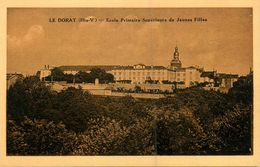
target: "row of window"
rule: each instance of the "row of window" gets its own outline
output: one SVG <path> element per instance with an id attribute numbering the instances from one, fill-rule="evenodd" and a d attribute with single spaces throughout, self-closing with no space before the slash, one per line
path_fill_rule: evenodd
<path id="1" fill-rule="evenodd" d="M 141 80 L 145 81 L 147 79 L 144 77 L 134 77 L 130 78 L 132 77 L 128 78 L 118 77 L 117 81 L 118 80 Z M 180 81 L 186 82 L 185 81 L 187 80 L 184 78 L 180 79 L 182 78 L 178 78 L 175 80 L 179 82 Z M 166 80 L 162 78 L 158 78 L 156 79 L 151 79 L 154 80 Z"/>
<path id="2" fill-rule="evenodd" d="M 160 75 L 164 75 L 165 74 L 163 70 L 162 72 L 159 71 L 155 72 L 157 71 L 149 72 L 144 72 L 146 71 L 141 72 L 137 72 L 133 71 L 134 72 L 127 71 L 129 72 L 113 72 L 114 75 L 127 75 L 125 74 L 132 75 L 136 75 L 140 76 L 141 74 L 144 75 L 153 75 L 157 74 Z"/>
<path id="3" fill-rule="evenodd" d="M 150 80 L 148 79 L 155 80 L 166 80 L 163 76 L 162 78 L 160 77 L 134 77 L 136 76 L 130 77 L 132 76 L 128 77 L 124 77 L 118 76 L 120 77 L 116 77 L 116 80 Z"/>
<path id="4" fill-rule="evenodd" d="M 168 80 L 166 78 L 162 77 L 163 78 L 159 77 L 150 77 L 152 78 L 144 77 L 133 77 L 135 76 L 131 77 L 126 78 L 128 77 L 122 77 L 118 76 L 120 77 L 116 77 L 116 80 L 149 80 L 147 79 L 156 80 Z M 186 78 L 176 78 L 176 81 L 186 81 Z M 192 80 L 192 78 L 189 79 Z M 171 80 L 173 80 L 172 78 Z"/>

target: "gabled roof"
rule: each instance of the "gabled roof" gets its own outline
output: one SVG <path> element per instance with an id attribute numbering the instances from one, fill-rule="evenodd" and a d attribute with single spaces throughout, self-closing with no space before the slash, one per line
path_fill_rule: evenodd
<path id="1" fill-rule="evenodd" d="M 145 66 L 145 64 L 140 63 L 138 64 L 133 65 L 135 66 L 140 65 L 141 66 Z"/>

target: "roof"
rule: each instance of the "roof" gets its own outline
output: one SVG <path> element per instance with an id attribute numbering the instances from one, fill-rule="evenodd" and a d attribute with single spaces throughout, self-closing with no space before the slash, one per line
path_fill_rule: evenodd
<path id="1" fill-rule="evenodd" d="M 166 67 L 162 66 L 145 66 L 145 68 L 141 69 L 135 69 L 134 66 L 127 66 L 111 65 L 78 65 L 74 66 L 63 66 L 57 67 L 64 71 L 89 71 L 94 68 L 99 68 L 103 69 L 107 71 L 116 70 L 153 70 L 151 69 L 156 70 L 160 70 L 167 69 Z"/>
<path id="2" fill-rule="evenodd" d="M 201 77 L 207 77 L 213 79 L 215 74 L 215 72 L 213 71 L 205 71 L 201 73 Z"/>
<path id="3" fill-rule="evenodd" d="M 185 68 L 189 69 L 197 69 L 197 68 L 193 66 L 190 66 Z"/>
<path id="4" fill-rule="evenodd" d="M 94 68 L 99 68 L 103 69 L 107 71 L 109 71 L 116 68 L 117 67 L 119 66 L 117 65 L 76 65 L 74 66 L 63 66 L 57 67 L 60 69 L 64 71 L 89 71 Z"/>
<path id="5" fill-rule="evenodd" d="M 168 69 L 166 67 L 162 66 L 145 66 L 145 68 L 134 68 L 134 66 L 119 66 L 114 69 L 121 70 L 159 70 Z"/>
<path id="6" fill-rule="evenodd" d="M 13 77 L 23 78 L 23 75 L 21 74 L 14 73 L 10 73 L 8 74 L 7 75 L 7 80 L 8 80 Z"/>
<path id="7" fill-rule="evenodd" d="M 230 74 L 220 73 L 217 75 L 221 78 L 238 78 L 239 77 L 238 74 Z"/>
<path id="8" fill-rule="evenodd" d="M 174 71 L 181 72 L 183 72 L 187 69 L 185 68 L 178 68 Z"/>
<path id="9" fill-rule="evenodd" d="M 140 64 L 135 64 L 138 65 L 145 66 L 145 64 L 139 63 Z"/>

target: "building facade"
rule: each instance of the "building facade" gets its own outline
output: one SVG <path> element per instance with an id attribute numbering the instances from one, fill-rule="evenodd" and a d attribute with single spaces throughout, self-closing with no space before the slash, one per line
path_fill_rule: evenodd
<path id="1" fill-rule="evenodd" d="M 120 82 L 126 82 L 128 81 L 132 83 L 145 83 L 151 81 L 161 82 L 164 80 L 168 80 L 168 69 L 162 66 L 146 66 L 143 64 L 135 64 L 137 65 L 129 66 L 120 66 L 108 72 L 114 75 L 115 81 Z"/>
<path id="2" fill-rule="evenodd" d="M 119 83 L 130 83 L 134 84 L 153 83 L 176 83 L 183 86 L 181 87 L 188 87 L 196 85 L 198 83 L 206 82 L 213 83 L 216 76 L 216 71 L 205 71 L 201 68 L 192 66 L 188 67 L 182 67 L 182 63 L 180 59 L 180 55 L 178 47 L 176 46 L 173 53 L 172 59 L 168 67 L 160 66 L 147 66 L 143 64 L 136 64 L 131 66 L 111 65 L 103 65 L 93 66 L 89 65 L 85 66 L 62 66 L 58 67 L 66 74 L 76 75 L 79 71 L 83 71 L 88 73 L 94 68 L 99 68 L 104 69 L 107 73 L 111 73 L 114 77 L 114 80 Z M 43 80 L 47 76 L 51 74 L 51 70 L 49 66 L 45 66 L 45 68 L 40 71 L 40 79 Z M 234 75 L 232 76 L 236 77 L 232 79 L 232 81 L 239 77 Z"/>
<path id="3" fill-rule="evenodd" d="M 40 75 L 40 77 L 39 75 L 40 80 L 45 80 L 45 76 L 46 77 L 51 75 L 51 71 L 53 68 L 48 65 L 44 65 L 44 68 L 43 68 L 39 71 Z"/>

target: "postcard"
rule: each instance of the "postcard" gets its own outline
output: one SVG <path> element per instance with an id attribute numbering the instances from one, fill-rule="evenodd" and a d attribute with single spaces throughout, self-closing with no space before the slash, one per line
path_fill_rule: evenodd
<path id="1" fill-rule="evenodd" d="M 194 5 L 194 1 L 186 4 L 174 2 L 154 3 L 142 2 L 134 4 L 130 3 L 100 4 L 92 2 L 79 2 L 75 4 L 71 2 L 47 3 L 42 1 L 25 3 L 11 1 L 3 3 L 1 10 L 1 17 L 6 19 L 1 32 L 6 38 L 1 39 L 2 47 L 7 53 L 2 52 L 3 65 L 1 68 L 3 75 L 1 118 L 1 166 L 204 166 L 252 166 L 259 165 L 258 122 L 259 118 L 257 101 L 258 93 L 257 65 L 259 53 L 257 45 L 259 32 L 259 8 L 256 1 L 250 1 L 250 5 L 242 2 L 232 5 L 228 3 Z"/>

